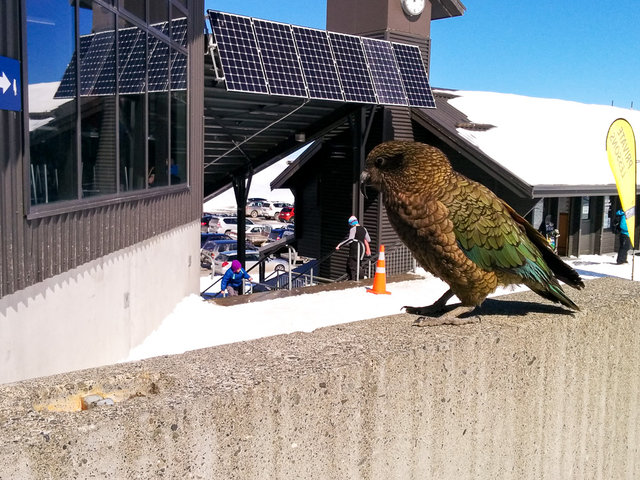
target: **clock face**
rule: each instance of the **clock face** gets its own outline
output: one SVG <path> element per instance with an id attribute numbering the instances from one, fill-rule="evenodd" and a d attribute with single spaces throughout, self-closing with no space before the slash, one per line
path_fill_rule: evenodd
<path id="1" fill-rule="evenodd" d="M 401 4 L 403 9 L 407 15 L 412 16 L 417 16 L 421 14 L 424 8 L 425 3 L 424 0 L 401 0 Z"/>

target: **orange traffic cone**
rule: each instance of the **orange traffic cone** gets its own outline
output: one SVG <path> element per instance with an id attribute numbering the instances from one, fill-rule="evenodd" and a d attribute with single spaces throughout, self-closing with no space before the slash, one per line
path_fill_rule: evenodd
<path id="1" fill-rule="evenodd" d="M 367 292 L 377 294 L 391 294 L 391 292 L 386 291 L 386 271 L 385 262 L 384 245 L 381 244 L 378 258 L 376 268 L 372 289 L 367 289 Z"/>

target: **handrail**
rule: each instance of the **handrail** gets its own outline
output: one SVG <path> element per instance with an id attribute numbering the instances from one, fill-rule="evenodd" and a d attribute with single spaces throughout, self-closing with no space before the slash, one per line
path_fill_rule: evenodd
<path id="1" fill-rule="evenodd" d="M 325 262 L 338 252 L 339 250 L 333 249 L 318 260 L 311 261 L 302 266 L 302 270 L 298 272 L 293 272 L 292 253 L 292 248 L 289 246 L 289 258 L 288 281 L 282 286 L 275 286 L 267 284 L 266 281 L 272 279 L 275 274 L 278 279 L 282 274 L 277 271 L 273 272 L 266 277 L 263 282 L 253 282 L 257 285 L 261 285 L 268 290 L 275 290 L 287 287 L 290 291 L 296 282 L 302 277 L 309 276 L 312 284 L 314 279 L 313 270 Z M 368 268 L 367 278 L 372 278 L 373 267 L 374 263 L 378 261 L 379 252 L 374 255 L 367 257 L 366 264 Z M 392 255 L 402 248 L 406 248 L 402 242 L 398 242 L 385 249 L 387 255 Z M 248 272 L 253 270 L 262 263 L 267 261 L 269 257 L 264 257 L 247 271 Z M 220 278 L 200 293 L 203 295 L 220 281 Z M 334 283 L 346 280 L 347 274 L 344 274 L 332 281 Z M 358 278 L 360 270 L 360 254 L 358 260 Z M 318 278 L 316 274 L 315 278 Z"/>
<path id="2" fill-rule="evenodd" d="M 269 260 L 269 256 L 266 256 L 261 259 L 255 264 L 247 270 L 244 270 L 248 273 L 254 270 L 255 268 Z M 292 264 L 292 247 L 288 246 L 289 250 L 289 261 L 288 259 L 289 267 L 289 276 L 291 276 Z M 221 278 L 214 282 L 208 287 L 200 293 L 201 296 L 205 294 L 205 293 L 219 282 L 221 281 Z M 271 273 L 264 279 L 265 281 L 269 279 L 278 272 L 275 271 Z M 270 288 L 263 282 L 255 282 L 256 284 L 265 286 L 266 288 Z M 212 271 L 213 273 L 213 259 L 211 259 L 211 263 Z"/>

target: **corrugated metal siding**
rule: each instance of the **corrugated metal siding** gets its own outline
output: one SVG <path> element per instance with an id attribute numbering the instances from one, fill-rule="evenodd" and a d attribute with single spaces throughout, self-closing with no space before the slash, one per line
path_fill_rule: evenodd
<path id="1" fill-rule="evenodd" d="M 0 150 L 0 297 L 7 290 L 13 291 L 25 283 L 25 264 L 30 255 L 25 255 L 25 238 L 24 231 L 15 227 L 21 220 L 23 175 L 22 177 L 21 163 L 17 161 L 22 155 L 21 146 L 22 124 L 20 112 L 0 110 L 0 117 Z M 3 2 L 0 18 L 0 55 L 12 58 L 20 59 L 21 43 L 21 34 L 19 26 L 21 25 L 19 2 Z"/>
<path id="2" fill-rule="evenodd" d="M 190 0 L 188 6 L 191 13 L 189 23 L 190 40 L 189 49 L 189 176 L 190 190 L 35 219 L 27 219 L 23 202 L 25 187 L 23 172 L 22 136 L 23 120 L 22 115 L 0 110 L 0 135 L 5 141 L 1 142 L 0 169 L 0 297 L 14 292 L 108 254 L 135 244 L 174 228 L 198 220 L 202 209 L 203 155 L 203 47 L 203 0 Z M 21 22 L 18 2 L 4 2 L 0 24 L 0 55 L 21 59 Z"/>
<path id="3" fill-rule="evenodd" d="M 306 178 L 308 182 L 304 187 L 296 191 L 296 212 L 301 212 L 300 215 L 296 215 L 295 225 L 298 251 L 301 255 L 315 258 L 320 250 L 321 228 L 321 210 L 318 203 L 318 194 L 317 181 L 314 175 Z"/>
<path id="4" fill-rule="evenodd" d="M 322 213 L 321 226 L 322 233 L 321 250 L 321 257 L 332 251 L 338 243 L 347 237 L 349 229 L 347 221 L 350 215 L 357 213 L 351 211 L 352 202 L 353 170 L 353 152 L 350 142 L 350 137 L 342 135 L 330 144 L 329 153 L 322 163 L 322 170 L 320 174 L 321 182 L 319 186 Z M 348 248 L 343 248 L 324 265 L 320 268 L 320 275 L 335 278 L 345 273 Z"/>
<path id="5" fill-rule="evenodd" d="M 406 107 L 384 107 L 391 112 L 391 119 L 393 131 L 393 138 L 396 140 L 404 140 L 413 141 L 414 139 L 412 121 L 410 111 L 410 109 Z"/>

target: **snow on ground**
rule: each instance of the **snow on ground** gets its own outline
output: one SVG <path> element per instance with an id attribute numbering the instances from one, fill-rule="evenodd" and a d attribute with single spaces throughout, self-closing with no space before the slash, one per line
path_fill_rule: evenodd
<path id="1" fill-rule="evenodd" d="M 387 284 L 387 289 L 392 295 L 375 295 L 366 292 L 365 288 L 359 287 L 336 291 L 308 294 L 231 306 L 221 306 L 205 300 L 195 294 L 185 298 L 151 335 L 143 343 L 132 350 L 126 362 L 167 354 L 176 354 L 191 350 L 298 331 L 309 332 L 321 327 L 400 313 L 404 305 L 426 305 L 436 300 L 446 289 L 446 284 L 423 271 L 421 279 Z M 612 276 L 631 279 L 632 264 L 616 265 L 614 254 L 600 256 L 587 255 L 569 259 L 569 263 L 587 280 L 603 276 Z M 506 290 L 501 288 L 496 295 L 524 290 L 525 286 Z M 211 284 L 211 279 L 207 276 L 202 279 L 202 290 Z M 571 288 L 567 292 L 571 297 Z"/>

